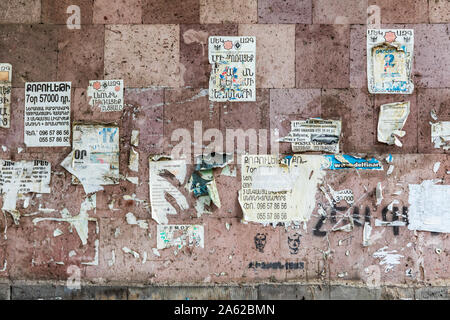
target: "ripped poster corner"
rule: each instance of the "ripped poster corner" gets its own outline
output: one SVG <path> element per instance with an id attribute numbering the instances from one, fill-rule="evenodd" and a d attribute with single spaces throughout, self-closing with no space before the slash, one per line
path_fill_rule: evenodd
<path id="1" fill-rule="evenodd" d="M 380 110 L 378 123 L 377 130 L 377 138 L 379 142 L 385 143 L 389 145 L 395 145 L 402 148 L 402 143 L 399 138 L 405 136 L 406 132 L 402 130 L 410 112 L 410 102 L 408 101 L 406 102 L 400 102 L 385 104 L 380 106 Z"/>
<path id="2" fill-rule="evenodd" d="M 233 154 L 213 152 L 212 153 L 203 155 L 199 155 L 195 157 L 195 169 L 196 171 L 201 170 L 205 170 L 217 168 L 223 168 L 229 164 L 233 161 Z"/>
<path id="3" fill-rule="evenodd" d="M 103 190 L 103 185 L 111 185 L 119 183 L 120 176 L 119 169 L 119 129 L 117 125 L 89 124 L 73 123 L 73 136 L 72 151 L 63 161 L 60 165 L 72 174 L 72 184 L 82 184 L 86 194 L 88 194 Z"/>
<path id="4" fill-rule="evenodd" d="M 7 63 L 0 63 L 0 128 L 10 128 L 10 119 L 11 109 L 10 111 L 11 99 L 12 65 Z"/>
<path id="5" fill-rule="evenodd" d="M 450 208 L 448 205 L 448 201 L 450 198 L 450 185 L 436 184 L 437 180 L 425 180 L 420 184 L 409 184 L 409 197 L 408 201 L 410 205 L 408 212 L 408 229 L 435 232 L 450 233 Z"/>
<path id="6" fill-rule="evenodd" d="M 27 193 L 50 193 L 51 166 L 50 162 L 44 160 L 24 161 L 20 161 L 0 160 L 0 192 L 3 196 L 3 203 L 2 210 L 9 212 L 13 216 L 15 224 L 18 224 L 20 214 L 16 207 L 16 202 L 20 195 Z"/>
<path id="7" fill-rule="evenodd" d="M 212 69 L 209 82 L 209 101 L 256 101 L 255 59 L 256 53 L 256 37 L 246 36 L 210 36 L 208 42 L 209 62 L 212 66 Z"/>
<path id="8" fill-rule="evenodd" d="M 441 148 L 445 150 L 450 150 L 450 121 L 440 121 L 442 122 L 431 123 L 431 141 L 434 145 L 434 148 Z"/>
<path id="9" fill-rule="evenodd" d="M 326 165 L 325 163 L 324 169 L 332 170 L 347 169 L 353 168 L 355 169 L 378 170 L 383 170 L 383 166 L 381 162 L 375 158 L 367 159 L 357 157 L 345 154 L 338 154 L 334 155 L 323 155 L 327 160 Z"/>
<path id="10" fill-rule="evenodd" d="M 411 78 L 414 43 L 414 29 L 367 29 L 367 71 L 368 89 L 370 93 L 375 94 L 379 93 L 396 94 L 411 94 L 415 88 Z"/>
<path id="11" fill-rule="evenodd" d="M 124 104 L 124 84 L 123 80 L 91 80 L 88 87 L 87 92 L 87 97 L 89 105 L 100 108 L 100 112 L 107 112 L 122 111 Z"/>
<path id="12" fill-rule="evenodd" d="M 292 152 L 321 151 L 333 153 L 339 153 L 339 141 L 341 133 L 341 120 L 325 120 L 317 118 L 313 118 L 305 120 L 291 121 L 291 130 L 288 135 L 278 140 L 280 142 L 290 142 L 292 147 Z"/>
<path id="13" fill-rule="evenodd" d="M 185 246 L 192 247 L 197 247 L 204 248 L 204 227 L 201 225 L 157 225 L 157 249 L 164 249 L 172 247 L 177 247 L 178 250 Z"/>
<path id="14" fill-rule="evenodd" d="M 180 185 L 185 182 L 187 171 L 186 160 L 165 160 L 167 158 L 161 157 L 163 160 L 155 161 L 151 156 L 149 159 L 149 187 L 152 217 L 158 224 L 167 224 L 168 220 L 167 215 L 173 215 L 177 214 L 177 210 L 170 202 L 166 200 L 166 194 L 171 196 L 181 210 L 186 210 L 190 208 L 187 200 L 183 193 L 170 181 L 164 177 L 168 174 L 174 177 Z"/>
<path id="15" fill-rule="evenodd" d="M 189 191 L 193 193 L 196 198 L 204 196 L 208 196 L 213 203 L 219 208 L 221 207 L 220 199 L 213 173 L 212 169 L 194 171 L 188 183 L 189 185 Z"/>
<path id="16" fill-rule="evenodd" d="M 245 221 L 264 223 L 277 223 L 282 222 L 286 223 L 294 221 L 301 222 L 308 221 L 316 205 L 316 194 L 325 175 L 323 168 L 325 159 L 320 155 L 295 155 L 280 160 L 277 155 L 242 155 L 242 188 L 239 192 L 238 200 L 243 211 Z"/>

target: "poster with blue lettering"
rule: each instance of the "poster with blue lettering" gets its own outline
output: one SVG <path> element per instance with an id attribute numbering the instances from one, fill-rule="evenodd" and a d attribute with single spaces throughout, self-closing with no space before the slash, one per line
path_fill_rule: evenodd
<path id="1" fill-rule="evenodd" d="M 369 92 L 375 94 L 379 93 L 386 94 L 411 94 L 415 88 L 411 78 L 413 51 L 414 47 L 414 30 L 410 29 L 367 29 L 367 72 L 368 88 Z"/>
<path id="2" fill-rule="evenodd" d="M 256 47 L 256 38 L 249 36 L 234 37 L 228 36 L 224 37 L 220 36 L 209 37 L 208 50 L 209 63 L 212 65 L 212 69 L 209 82 L 209 101 L 256 101 L 255 59 Z"/>

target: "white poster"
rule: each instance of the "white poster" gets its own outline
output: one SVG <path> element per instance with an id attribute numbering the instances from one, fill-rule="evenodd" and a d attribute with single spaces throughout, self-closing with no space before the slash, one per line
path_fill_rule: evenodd
<path id="1" fill-rule="evenodd" d="M 5 128 L 10 128 L 10 116 L 11 92 L 12 70 L 12 65 L 5 63 L 0 63 L 0 127 Z"/>
<path id="2" fill-rule="evenodd" d="M 27 147 L 49 147 L 70 146 L 70 115 L 71 93 L 71 82 L 27 82 L 25 85 L 25 102 L 24 125 L 24 141 Z"/>
<path id="3" fill-rule="evenodd" d="M 367 29 L 367 67 L 368 89 L 370 93 L 405 94 L 411 94 L 415 88 L 411 78 L 414 43 L 414 29 Z"/>
<path id="4" fill-rule="evenodd" d="M 91 106 L 100 108 L 101 112 L 105 112 L 122 111 L 124 102 L 123 94 L 124 90 L 124 85 L 123 80 L 91 80 L 88 87 L 87 92 L 88 101 Z"/>
<path id="5" fill-rule="evenodd" d="M 380 110 L 377 131 L 377 137 L 378 141 L 391 145 L 395 144 L 400 147 L 403 146 L 398 137 L 402 137 L 407 133 L 402 130 L 410 112 L 410 101 L 407 102 L 400 102 L 381 105 Z"/>
<path id="6" fill-rule="evenodd" d="M 256 37 L 243 36 L 239 37 L 233 36 L 211 36 L 209 40 L 208 50 L 209 62 L 212 66 L 212 70 L 209 83 L 209 101 L 256 101 L 255 61 L 256 49 Z"/>

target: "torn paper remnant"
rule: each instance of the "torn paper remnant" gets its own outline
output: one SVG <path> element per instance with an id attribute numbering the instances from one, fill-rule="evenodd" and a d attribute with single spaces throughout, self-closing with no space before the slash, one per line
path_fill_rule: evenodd
<path id="1" fill-rule="evenodd" d="M 343 154 L 338 154 L 334 155 L 324 155 L 325 159 L 327 159 L 326 165 L 323 167 L 326 169 L 333 170 L 348 169 L 352 168 L 357 169 L 382 170 L 383 170 L 383 166 L 381 162 L 375 158 L 367 159 L 357 157 L 349 155 Z"/>
<path id="2" fill-rule="evenodd" d="M 441 147 L 445 150 L 450 150 L 450 121 L 440 121 L 442 122 L 432 123 L 431 126 L 431 142 L 433 143 L 435 148 L 441 148 Z"/>
<path id="3" fill-rule="evenodd" d="M 434 232 L 450 233 L 450 208 L 449 204 L 450 194 L 450 185 L 435 184 L 438 180 L 426 180 L 419 184 L 409 184 L 409 203 L 408 220 L 409 222 L 408 229 L 413 230 L 418 230 Z"/>
<path id="4" fill-rule="evenodd" d="M 132 147 L 130 148 L 129 157 L 129 162 L 128 166 L 131 171 L 138 172 L 139 170 L 139 152 L 134 149 L 134 147 Z"/>
<path id="5" fill-rule="evenodd" d="M 24 142 L 27 147 L 51 147 L 70 146 L 70 138 L 71 86 L 71 82 L 27 82 L 25 85 L 25 102 L 24 125 Z"/>
<path id="6" fill-rule="evenodd" d="M 72 174 L 72 183 L 75 184 L 81 183 L 86 193 L 87 194 L 103 190 L 102 185 L 108 185 L 117 184 L 119 180 L 119 128 L 114 125 L 84 124 L 74 123 L 73 128 L 73 138 L 72 151 L 64 160 L 61 165 Z"/>
<path id="7" fill-rule="evenodd" d="M 321 183 L 325 174 L 323 168 L 325 159 L 319 155 L 294 155 L 279 159 L 277 155 L 244 155 L 242 158 L 242 188 L 239 193 L 239 202 L 242 208 L 244 215 L 244 220 L 262 223 L 287 222 L 296 221 L 308 221 L 316 204 L 315 198 L 319 183 Z M 286 174 L 295 176 L 295 182 L 290 190 L 276 192 L 268 190 L 273 189 L 270 185 L 266 191 L 264 184 L 260 186 L 265 189 L 256 189 L 253 185 L 255 171 L 261 167 L 286 167 Z M 272 179 L 268 178 L 268 183 L 276 178 L 274 176 Z M 273 173 L 277 174 L 277 169 L 273 169 Z"/>
<path id="8" fill-rule="evenodd" d="M 3 196 L 3 204 L 2 209 L 11 213 L 16 218 L 20 216 L 16 209 L 16 203 L 18 196 L 29 192 L 38 193 L 50 193 L 51 165 L 48 161 L 43 160 L 25 161 L 20 161 L 16 162 L 8 160 L 0 160 L 0 192 Z M 14 219 L 16 223 L 18 223 L 18 219 Z"/>
<path id="9" fill-rule="evenodd" d="M 195 247 L 199 247 L 204 248 L 204 227 L 201 225 L 157 225 L 157 249 L 163 249 L 175 246 L 180 249 L 184 246 Z"/>
<path id="10" fill-rule="evenodd" d="M 256 101 L 255 61 L 256 49 L 256 37 L 244 36 L 239 37 L 233 36 L 211 36 L 209 39 L 208 52 L 209 62 L 212 66 L 212 69 L 209 82 L 209 101 Z"/>
<path id="11" fill-rule="evenodd" d="M 227 165 L 231 163 L 233 160 L 233 154 L 221 153 L 215 152 L 213 152 L 209 154 L 200 155 L 195 157 L 195 170 L 205 170 L 217 168 L 223 168 Z"/>
<path id="12" fill-rule="evenodd" d="M 204 170 L 194 171 L 188 183 L 190 192 L 193 192 L 195 197 L 208 196 L 215 205 L 219 208 L 221 207 L 220 199 L 219 194 L 217 190 L 217 186 L 214 178 L 212 169 L 207 169 L 209 170 Z"/>
<path id="13" fill-rule="evenodd" d="M 11 94 L 12 68 L 11 64 L 5 63 L 0 63 L 0 128 L 10 128 L 10 118 L 11 110 L 10 112 L 11 98 Z"/>
<path id="14" fill-rule="evenodd" d="M 123 80 L 91 80 L 88 87 L 87 92 L 88 103 L 92 106 L 100 108 L 101 112 L 123 111 L 123 97 L 124 85 Z"/>
<path id="15" fill-rule="evenodd" d="M 402 130 L 405 123 L 410 112 L 410 101 L 407 102 L 400 102 L 381 105 L 380 110 L 378 123 L 377 134 L 378 141 L 391 145 L 395 144 L 400 147 L 403 146 L 398 137 L 402 137 L 407 133 Z"/>
<path id="16" fill-rule="evenodd" d="M 341 120 L 335 120 L 309 119 L 307 120 L 291 121 L 291 131 L 287 136 L 279 139 L 280 142 L 290 142 L 292 147 L 293 152 L 317 151 L 321 151 L 333 153 L 339 153 L 339 142 L 341 131 Z"/>
<path id="17" fill-rule="evenodd" d="M 368 89 L 370 93 L 412 94 L 414 85 L 411 79 L 412 62 L 414 43 L 414 29 L 367 29 L 367 69 Z"/>
<path id="18" fill-rule="evenodd" d="M 159 224 L 168 224 L 167 214 L 175 215 L 177 212 L 175 208 L 166 200 L 166 194 L 167 194 L 174 198 L 181 210 L 185 210 L 189 208 L 189 205 L 186 198 L 169 180 L 165 179 L 163 175 L 168 171 L 180 184 L 184 183 L 186 176 L 186 160 L 174 160 L 152 161 L 152 158 L 149 158 L 149 184 L 150 198 L 152 213 L 152 218 Z"/>

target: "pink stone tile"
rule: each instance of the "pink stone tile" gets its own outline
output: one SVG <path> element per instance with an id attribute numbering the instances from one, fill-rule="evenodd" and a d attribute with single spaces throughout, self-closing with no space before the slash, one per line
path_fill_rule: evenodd
<path id="1" fill-rule="evenodd" d="M 185 70 L 183 74 L 182 85 L 197 88 L 208 88 L 209 84 L 209 78 L 211 71 L 211 66 L 208 60 L 208 40 L 209 36 L 221 35 L 222 36 L 236 36 L 238 32 L 238 26 L 234 24 L 182 24 L 180 27 L 180 63 L 183 65 Z"/>
<path id="2" fill-rule="evenodd" d="M 93 13 L 93 24 L 142 24 L 142 13 L 141 0 L 94 0 Z"/>
<path id="3" fill-rule="evenodd" d="M 207 93 L 207 89 L 174 89 L 176 90 L 165 89 L 164 122 L 164 152 L 168 155 L 177 150 L 180 151 L 187 156 L 187 160 L 191 159 L 193 162 L 193 155 L 195 151 L 195 145 L 200 150 L 209 145 L 209 141 L 203 141 L 203 136 L 208 129 L 216 129 L 220 134 L 219 107 L 217 104 L 210 104 Z M 197 134 L 194 130 L 196 121 L 198 125 Z M 182 146 L 186 146 L 187 150 L 179 150 Z M 187 155 L 188 151 L 192 152 L 191 156 Z M 183 138 L 178 135 L 181 134 Z"/>
<path id="4" fill-rule="evenodd" d="M 41 0 L 5 0 L 0 3 L 0 24 L 21 23 L 39 23 L 41 20 Z"/>
<path id="5" fill-rule="evenodd" d="M 372 152 L 375 140 L 374 115 L 374 111 L 373 100 L 365 89 L 324 89 L 321 96 L 322 116 L 325 119 L 341 118 L 342 122 L 342 133 L 340 145 L 341 152 Z"/>
<path id="6" fill-rule="evenodd" d="M 297 25 L 296 28 L 296 87 L 301 88 L 345 88 L 349 87 L 349 35 L 350 29 L 348 26 L 336 25 Z M 324 50 L 324 48 L 334 48 L 331 50 Z"/>
<path id="7" fill-rule="evenodd" d="M 221 108 L 220 125 L 221 130 L 224 135 L 224 150 L 229 153 L 236 151 L 237 157 L 246 152 L 262 154 L 267 154 L 269 151 L 268 147 L 269 129 L 270 124 L 269 121 L 269 90 L 265 89 L 257 89 L 255 102 L 243 102 L 219 103 L 219 107 Z M 247 134 L 249 142 L 244 145 L 239 145 L 238 140 Z M 234 135 L 238 138 L 233 139 Z M 246 117 L 242 117 L 245 113 Z"/>
<path id="8" fill-rule="evenodd" d="M 450 251 L 448 233 L 440 233 L 420 232 L 418 235 L 417 247 L 416 248 L 418 252 L 422 253 L 423 265 L 423 278 L 424 282 L 429 284 L 438 283 L 441 279 L 445 279 L 449 277 L 449 271 L 447 267 L 447 258 Z M 437 253 L 437 249 L 441 250 L 440 254 Z"/>
<path id="9" fill-rule="evenodd" d="M 242 218 L 242 212 L 241 207 L 238 201 L 238 192 L 241 188 L 241 178 L 240 166 L 235 164 L 229 164 L 231 172 L 234 168 L 236 171 L 236 177 L 233 177 L 221 175 L 222 169 L 217 169 L 214 174 L 218 192 L 220 196 L 221 207 L 214 210 L 211 216 L 216 218 Z"/>
<path id="10" fill-rule="evenodd" d="M 82 25 L 88 24 L 92 24 L 93 10 L 93 0 L 61 0 L 57 1 L 49 0 L 41 0 L 42 14 L 42 23 L 47 24 L 66 24 L 67 20 L 75 13 L 72 11 L 68 11 L 71 13 L 67 13 L 69 6 L 75 5 L 80 8 L 80 19 Z"/>
<path id="11" fill-rule="evenodd" d="M 301 120 L 313 117 L 321 117 L 321 110 L 320 97 L 321 93 L 320 89 L 272 89 L 270 92 L 270 129 L 272 130 L 279 129 L 279 137 L 285 137 L 290 131 L 291 125 L 291 121 L 296 120 Z M 290 143 L 279 143 L 279 147 L 280 153 L 291 153 L 292 149 L 291 148 Z"/>
<path id="12" fill-rule="evenodd" d="M 438 118 L 438 121 L 450 121 L 450 89 L 418 89 L 417 95 L 418 117 L 418 149 L 419 153 L 449 153 L 441 148 L 434 148 L 434 144 L 431 141 L 431 127 L 430 122 L 435 122 L 431 117 L 430 112 L 434 109 Z"/>
<path id="13" fill-rule="evenodd" d="M 447 53 L 450 46 L 450 38 L 449 34 L 450 24 L 431 24 L 429 25 L 421 24 L 419 25 L 414 25 L 415 39 L 414 67 L 413 72 L 415 76 L 415 83 L 416 87 L 436 88 L 444 87 L 448 87 L 450 82 L 450 55 Z"/>
<path id="14" fill-rule="evenodd" d="M 275 25 L 261 24 L 255 25 L 246 24 L 244 25 L 239 25 L 239 35 L 244 36 L 256 36 L 256 88 L 291 88 L 295 86 L 295 25 L 285 25 L 281 24 Z"/>
<path id="15" fill-rule="evenodd" d="M 241 24 L 246 23 L 257 23 L 257 0 L 200 0 L 200 24 L 215 23 L 237 23 Z"/>
<path id="16" fill-rule="evenodd" d="M 429 13 L 430 23 L 446 23 L 450 22 L 450 5 L 449 1 L 443 0 L 433 0 L 428 2 L 429 6 Z"/>
<path id="17" fill-rule="evenodd" d="M 273 24 L 280 23 L 295 23 L 308 24 L 312 23 L 312 0 L 292 0 L 282 1 L 258 0 L 258 23 L 269 23 Z"/>
<path id="18" fill-rule="evenodd" d="M 142 0 L 142 15 L 144 24 L 164 24 L 199 23 L 200 15 L 200 5 L 199 0 L 172 1 L 156 0 Z"/>
<path id="19" fill-rule="evenodd" d="M 57 73 L 57 30 L 56 26 L 39 25 L 24 25 L 13 24 L 9 25 L 0 25 L 0 46 L 3 48 L 0 51 L 0 61 L 11 64 L 13 68 L 13 72 L 12 81 L 13 87 L 23 87 L 24 83 L 28 81 L 55 81 Z"/>
<path id="20" fill-rule="evenodd" d="M 88 88 L 89 80 L 103 79 L 104 61 L 103 63 L 104 43 L 104 26 L 84 26 L 79 30 L 69 30 L 64 26 L 59 27 L 58 46 L 58 68 L 57 77 L 59 81 L 71 81 L 73 89 L 74 87 Z"/>
<path id="21" fill-rule="evenodd" d="M 314 0 L 313 5 L 313 24 L 362 24 L 366 23 L 367 0 L 362 1 L 358 0 L 349 0 L 345 1 L 335 0 Z"/>
<path id="22" fill-rule="evenodd" d="M 352 25 L 350 29 L 350 88 L 367 88 L 367 72 L 366 39 L 366 31 L 367 29 L 365 25 Z"/>
<path id="23" fill-rule="evenodd" d="M 381 23 L 428 23 L 428 1 L 426 0 L 380 0 L 369 0 L 367 5 L 377 5 L 380 9 Z"/>
<path id="24" fill-rule="evenodd" d="M 375 101 L 374 117 L 375 123 L 374 122 L 375 132 L 375 143 L 373 151 L 380 153 L 386 153 L 390 152 L 401 153 L 417 153 L 418 147 L 418 108 L 417 104 L 416 93 L 408 95 L 388 95 L 380 94 L 374 95 Z M 403 129 L 406 133 L 405 137 L 401 138 L 403 145 L 401 148 L 394 145 L 389 145 L 379 142 L 378 142 L 376 129 L 377 130 L 380 108 L 382 104 L 385 104 L 397 102 L 404 102 L 409 100 L 410 104 L 410 113 L 404 126 Z"/>
<path id="25" fill-rule="evenodd" d="M 106 26 L 105 37 L 105 78 L 110 79 L 124 79 L 125 87 L 139 87 L 160 86 L 179 87 L 182 74 L 182 69 L 179 63 L 179 25 L 113 25 L 111 26 Z M 126 47 L 122 43 L 127 43 Z"/>

